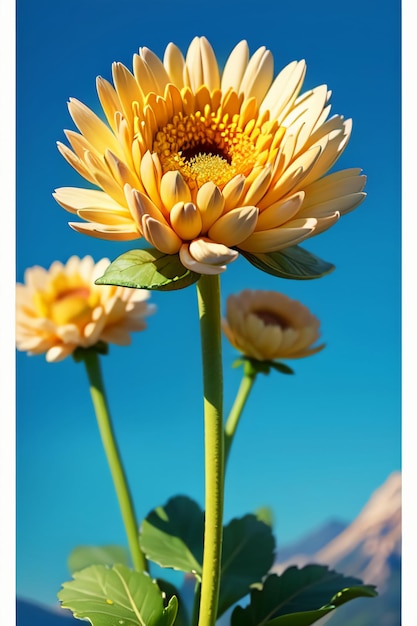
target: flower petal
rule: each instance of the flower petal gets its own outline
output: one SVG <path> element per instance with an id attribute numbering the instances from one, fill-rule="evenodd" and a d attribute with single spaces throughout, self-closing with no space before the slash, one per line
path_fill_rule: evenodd
<path id="1" fill-rule="evenodd" d="M 226 246 L 232 247 L 247 239 L 252 234 L 256 227 L 259 210 L 255 207 L 245 206 L 245 207 L 233 209 L 218 219 L 211 227 L 208 232 L 209 238 Z"/>
<path id="2" fill-rule="evenodd" d="M 362 175 L 360 168 L 352 168 L 333 173 L 318 180 L 308 186 L 305 190 L 306 195 L 303 205 L 303 209 L 313 205 L 339 197 L 363 191 L 366 181 L 366 176 Z"/>
<path id="3" fill-rule="evenodd" d="M 122 106 L 117 93 L 113 86 L 105 79 L 99 76 L 96 80 L 96 87 L 99 99 L 107 120 L 114 133 L 117 133 L 116 113 L 121 111 Z"/>
<path id="4" fill-rule="evenodd" d="M 174 254 L 178 252 L 182 244 L 182 241 L 172 229 L 168 226 L 148 215 L 144 215 L 142 218 L 142 229 L 143 235 L 152 245 L 165 254 Z"/>
<path id="5" fill-rule="evenodd" d="M 269 164 L 264 167 L 251 184 L 244 198 L 244 203 L 248 205 L 257 205 L 258 203 L 265 193 L 270 183 L 272 174 L 272 169 Z"/>
<path id="6" fill-rule="evenodd" d="M 134 224 L 128 225 L 105 225 L 97 223 L 68 222 L 70 227 L 77 232 L 101 239 L 117 241 L 126 241 L 136 239 L 141 236 Z"/>
<path id="7" fill-rule="evenodd" d="M 128 228 L 132 227 L 132 218 L 129 212 L 127 211 L 123 214 L 119 214 L 99 209 L 81 209 L 76 212 L 78 216 L 86 221 L 98 223 L 105 225 L 116 225 L 123 226 Z"/>
<path id="8" fill-rule="evenodd" d="M 168 226 L 168 223 L 164 216 L 157 206 L 152 201 L 148 196 L 132 188 L 128 184 L 125 187 L 125 193 L 129 208 L 131 213 L 134 218 L 136 223 L 141 226 L 143 216 L 148 215 L 164 224 Z"/>
<path id="9" fill-rule="evenodd" d="M 112 75 L 114 84 L 122 107 L 122 111 L 125 118 L 130 124 L 133 124 L 133 113 L 132 102 L 143 102 L 143 96 L 142 91 L 139 86 L 132 73 L 121 63 L 113 63 L 112 68 Z"/>
<path id="10" fill-rule="evenodd" d="M 177 171 L 167 171 L 162 177 L 160 187 L 160 195 L 163 203 L 168 212 L 170 211 L 173 206 L 179 202 L 187 203 L 191 201 L 191 192 L 182 175 Z"/>
<path id="11" fill-rule="evenodd" d="M 245 177 L 242 175 L 237 175 L 229 181 L 222 190 L 222 194 L 224 198 L 225 202 L 223 212 L 229 211 L 237 207 L 243 193 L 245 185 Z"/>
<path id="12" fill-rule="evenodd" d="M 116 154 L 121 157 L 120 148 L 118 143 L 114 135 L 107 125 L 94 113 L 85 105 L 81 102 L 74 98 L 70 98 L 68 105 L 69 111 L 78 129 L 82 134 L 99 152 L 103 153 L 107 148 L 111 150 Z"/>
<path id="13" fill-rule="evenodd" d="M 81 209 L 100 209 L 106 211 L 112 211 L 124 215 L 126 211 L 126 207 L 118 204 L 107 194 L 102 191 L 71 187 L 63 187 L 55 189 L 52 195 L 58 203 L 70 212 L 75 213 Z"/>
<path id="14" fill-rule="evenodd" d="M 169 43 L 165 50 L 163 63 L 171 82 L 180 89 L 185 86 L 184 80 L 185 60 L 183 55 L 177 46 L 172 43 Z"/>
<path id="15" fill-rule="evenodd" d="M 222 273 L 226 270 L 227 266 L 225 265 L 214 265 L 197 262 L 191 255 L 189 252 L 189 248 L 188 244 L 183 244 L 179 252 L 179 257 L 183 266 L 191 271 L 199 274 L 212 275 L 217 275 Z"/>
<path id="16" fill-rule="evenodd" d="M 259 106 L 271 84 L 273 76 L 273 58 L 271 52 L 262 45 L 254 54 L 250 59 L 240 84 L 239 91 L 248 99 L 255 96 Z"/>
<path id="17" fill-rule="evenodd" d="M 323 85 L 311 90 L 303 95 L 295 104 L 291 111 L 282 122 L 284 126 L 288 128 L 288 133 L 297 136 L 297 140 L 294 152 L 297 155 L 307 142 L 316 123 L 327 101 L 327 85 Z"/>
<path id="18" fill-rule="evenodd" d="M 202 232 L 207 232 L 210 227 L 220 216 L 222 214 L 225 202 L 224 198 L 219 188 L 211 181 L 202 185 L 197 194 L 196 199 L 196 203 L 201 214 L 202 218 Z"/>
<path id="19" fill-rule="evenodd" d="M 157 155 L 151 154 L 148 150 L 143 156 L 140 166 L 140 171 L 142 179 L 142 182 L 151 200 L 158 206 L 161 204 L 159 190 L 162 172 L 161 171 L 161 167 Z"/>
<path id="20" fill-rule="evenodd" d="M 296 215 L 302 206 L 304 197 L 304 192 L 299 192 L 289 197 L 271 205 L 259 214 L 256 230 L 259 231 L 278 227 L 288 221 Z"/>
<path id="21" fill-rule="evenodd" d="M 253 233 L 247 240 L 239 244 L 239 248 L 246 251 L 254 253 L 265 253 L 277 251 L 296 244 L 312 234 L 318 221 L 310 217 L 309 219 L 295 220 L 283 226 L 277 228 Z"/>
<path id="22" fill-rule="evenodd" d="M 240 91 L 241 82 L 248 64 L 249 56 L 249 49 L 246 40 L 241 40 L 232 51 L 227 60 L 223 71 L 221 83 L 221 88 L 224 94 L 230 88 L 237 92 Z"/>
<path id="23" fill-rule="evenodd" d="M 163 64 L 157 56 L 147 47 L 143 47 L 139 49 L 139 54 L 145 63 L 149 71 L 152 75 L 155 82 L 157 86 L 157 93 L 163 96 L 166 84 L 170 82 L 169 76 Z"/>
<path id="24" fill-rule="evenodd" d="M 315 205 L 311 205 L 306 208 L 303 206 L 302 210 L 299 215 L 301 217 L 325 217 L 331 215 L 336 211 L 343 215 L 351 211 L 359 205 L 365 198 L 367 194 L 363 192 L 346 195 L 348 196 L 340 196 L 326 202 L 319 202 Z"/>
<path id="25" fill-rule="evenodd" d="M 201 234 L 202 222 L 201 215 L 194 204 L 190 202 L 185 203 L 183 202 L 179 202 L 172 207 L 170 215 L 171 225 L 179 237 L 184 240 L 191 240 Z"/>
<path id="26" fill-rule="evenodd" d="M 191 89 L 195 92 L 201 86 L 206 84 L 210 91 L 220 87 L 220 76 L 217 61 L 212 48 L 208 41 L 205 37 L 195 37 L 189 46 L 186 57 L 186 65 L 188 69 Z"/>
<path id="27" fill-rule="evenodd" d="M 57 362 L 61 361 L 68 356 L 74 351 L 77 346 L 75 345 L 65 344 L 67 345 L 59 345 L 51 347 L 46 353 L 46 359 L 48 363 Z"/>
<path id="28" fill-rule="evenodd" d="M 292 105 L 295 101 L 302 86 L 306 70 L 306 66 L 305 61 L 294 61 L 288 65 L 278 74 L 260 106 L 260 111 L 263 112 L 269 110 L 272 118 L 277 118 L 280 125 L 286 112 Z"/>
<path id="29" fill-rule="evenodd" d="M 198 262 L 214 265 L 221 265 L 229 263 L 237 259 L 239 253 L 235 250 L 233 250 L 222 244 L 214 242 L 206 238 L 200 238 L 191 242 L 189 246 L 189 251 L 192 257 Z"/>

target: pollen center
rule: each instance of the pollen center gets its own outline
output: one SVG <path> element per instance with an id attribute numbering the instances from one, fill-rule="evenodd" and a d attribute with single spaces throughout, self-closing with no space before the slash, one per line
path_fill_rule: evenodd
<path id="1" fill-rule="evenodd" d="M 272 311 L 266 310 L 261 310 L 257 311 L 253 311 L 254 315 L 260 319 L 261 319 L 263 323 L 267 326 L 279 326 L 284 330 L 290 327 L 289 321 L 282 316 Z"/>
<path id="2" fill-rule="evenodd" d="M 164 173 L 168 171 L 176 170 L 180 172 L 191 188 L 200 187 L 205 183 L 211 181 L 221 188 L 237 174 L 247 174 L 254 166 L 256 159 L 256 149 L 249 135 L 244 132 L 238 125 L 236 115 L 230 122 L 228 114 L 221 116 L 221 112 L 213 113 L 207 104 L 204 114 L 200 111 L 187 115 L 179 114 L 174 116 L 169 123 L 156 134 L 153 149 L 159 156 Z"/>

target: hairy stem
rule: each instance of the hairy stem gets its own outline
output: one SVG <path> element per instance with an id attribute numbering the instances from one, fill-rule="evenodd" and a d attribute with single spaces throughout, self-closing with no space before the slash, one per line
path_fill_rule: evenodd
<path id="1" fill-rule="evenodd" d="M 197 284 L 202 350 L 204 396 L 205 467 L 205 526 L 200 609 L 198 626 L 214 626 L 216 621 L 220 582 L 224 493 L 224 452 L 223 413 L 223 386 L 220 311 L 220 279 L 218 275 L 202 275 Z"/>

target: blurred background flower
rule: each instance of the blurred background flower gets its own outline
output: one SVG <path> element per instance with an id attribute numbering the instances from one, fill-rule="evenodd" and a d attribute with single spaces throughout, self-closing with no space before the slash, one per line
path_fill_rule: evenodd
<path id="1" fill-rule="evenodd" d="M 27 269 L 24 276 L 24 284 L 16 284 L 16 343 L 19 350 L 27 352 L 31 355 L 46 353 L 46 360 L 50 362 L 59 361 L 71 354 L 77 347 L 88 348 L 100 342 L 129 345 L 131 341 L 130 333 L 146 329 L 145 317 L 154 312 L 154 306 L 147 303 L 149 291 L 110 286 L 97 286 L 93 283 L 104 271 L 111 261 L 103 259 L 96 264 L 90 255 L 83 258 L 72 256 L 65 265 L 58 261 L 53 262 L 48 270 L 38 266 Z"/>
<path id="2" fill-rule="evenodd" d="M 238 43 L 229 56 L 221 73 L 213 48 L 205 37 L 194 37 L 185 56 L 172 42 L 167 46 L 162 61 L 149 49 L 143 46 L 133 58 L 133 74 L 121 63 L 112 63 L 113 84 L 98 76 L 97 90 L 107 124 L 85 105 L 72 97 L 69 102 L 69 111 L 79 132 L 65 131 L 72 149 L 58 141 L 59 151 L 75 170 L 99 189 L 59 188 L 54 194 L 57 201 L 66 209 L 84 219 L 87 223 L 70 223 L 75 230 L 101 238 L 121 241 L 143 237 L 164 254 L 178 254 L 183 265 L 196 273 L 219 274 L 238 257 L 238 249 L 252 254 L 277 252 L 327 229 L 364 199 L 365 178 L 358 169 L 347 169 L 325 176 L 344 150 L 350 137 L 352 122 L 337 114 L 328 119 L 330 92 L 324 84 L 300 94 L 306 71 L 305 61 L 292 61 L 274 78 L 273 54 L 262 45 L 251 57 L 246 40 Z"/>
<path id="3" fill-rule="evenodd" d="M 317 346 L 312 346 L 320 337 L 319 328 L 320 322 L 301 302 L 292 299 L 281 293 L 271 291 L 251 290 L 247 289 L 236 295 L 230 295 L 227 300 L 226 318 L 222 320 L 222 328 L 227 338 L 234 347 L 246 356 L 261 361 L 270 361 L 278 359 L 293 359 L 313 355 L 324 348 L 324 344 Z"/>

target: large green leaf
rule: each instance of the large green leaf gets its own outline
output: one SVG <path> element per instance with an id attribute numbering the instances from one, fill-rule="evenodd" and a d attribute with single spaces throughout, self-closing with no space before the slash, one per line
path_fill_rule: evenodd
<path id="1" fill-rule="evenodd" d="M 243 251 L 240 252 L 250 263 L 259 269 L 267 273 L 277 277 L 302 280 L 318 278 L 329 273 L 335 269 L 334 265 L 323 260 L 299 246 L 293 246 L 280 251 L 268 253 L 250 253 Z"/>
<path id="2" fill-rule="evenodd" d="M 198 504 L 186 496 L 176 496 L 168 501 L 166 505 L 157 508 L 150 513 L 142 523 L 140 535 L 140 546 L 148 558 L 161 566 L 195 574 L 200 577 L 203 551 L 204 521 L 204 514 Z"/>
<path id="3" fill-rule="evenodd" d="M 201 581 L 203 552 L 204 514 L 199 505 L 186 496 L 178 496 L 169 500 L 165 506 L 157 508 L 148 515 L 142 524 L 140 538 L 141 547 L 148 558 L 163 567 L 167 567 L 194 574 Z M 234 519 L 224 527 L 221 580 L 218 611 L 218 616 L 249 592 L 250 585 L 261 580 L 268 572 L 273 562 L 275 543 L 270 526 L 261 521 L 254 515 L 249 514 L 240 519 Z"/>
<path id="4" fill-rule="evenodd" d="M 271 568 L 274 559 L 275 541 L 270 526 L 257 518 L 255 515 L 250 514 L 238 519 L 234 519 L 224 528 L 222 558 L 221 580 L 218 610 L 218 617 L 233 604 L 249 592 L 250 585 L 261 581 Z"/>
<path id="5" fill-rule="evenodd" d="M 122 564 L 128 566 L 129 564 L 129 557 L 127 549 L 125 547 L 117 545 L 93 546 L 82 545 L 76 547 L 71 553 L 68 558 L 68 567 L 71 573 L 71 574 L 92 565 L 107 565 Z"/>
<path id="6" fill-rule="evenodd" d="M 315 611 L 306 611 L 284 615 L 271 620 L 267 622 L 268 626 L 309 626 L 317 621 L 343 604 L 349 601 L 357 598 L 366 597 L 371 598 L 377 595 L 373 586 L 362 585 L 343 589 L 332 598 L 328 604 Z"/>
<path id="7" fill-rule="evenodd" d="M 98 278 L 95 283 L 99 285 L 116 285 L 134 288 L 166 291 L 182 289 L 198 281 L 200 275 L 185 268 L 180 261 L 178 255 L 168 255 L 152 248 L 129 251 L 116 258 L 109 266 L 102 277 Z"/>
<path id="8" fill-rule="evenodd" d="M 281 575 L 272 574 L 266 578 L 261 589 L 252 589 L 250 603 L 246 608 L 236 607 L 232 615 L 231 626 L 287 626 L 307 626 L 313 623 L 341 604 L 357 597 L 374 597 L 376 592 L 374 587 L 364 585 L 356 578 L 345 576 L 320 565 L 308 565 L 303 568 L 290 567 Z"/>
<path id="9" fill-rule="evenodd" d="M 71 610 L 76 618 L 82 619 L 87 618 L 93 626 L 113 626 L 121 624 L 125 626 L 172 626 L 175 620 L 178 604 L 175 596 L 170 599 L 167 607 L 164 606 L 162 593 L 156 583 L 146 573 L 133 571 L 122 565 L 116 565 L 111 568 L 101 565 L 93 565 L 74 574 L 74 580 L 65 583 L 58 595 L 63 607 Z"/>

